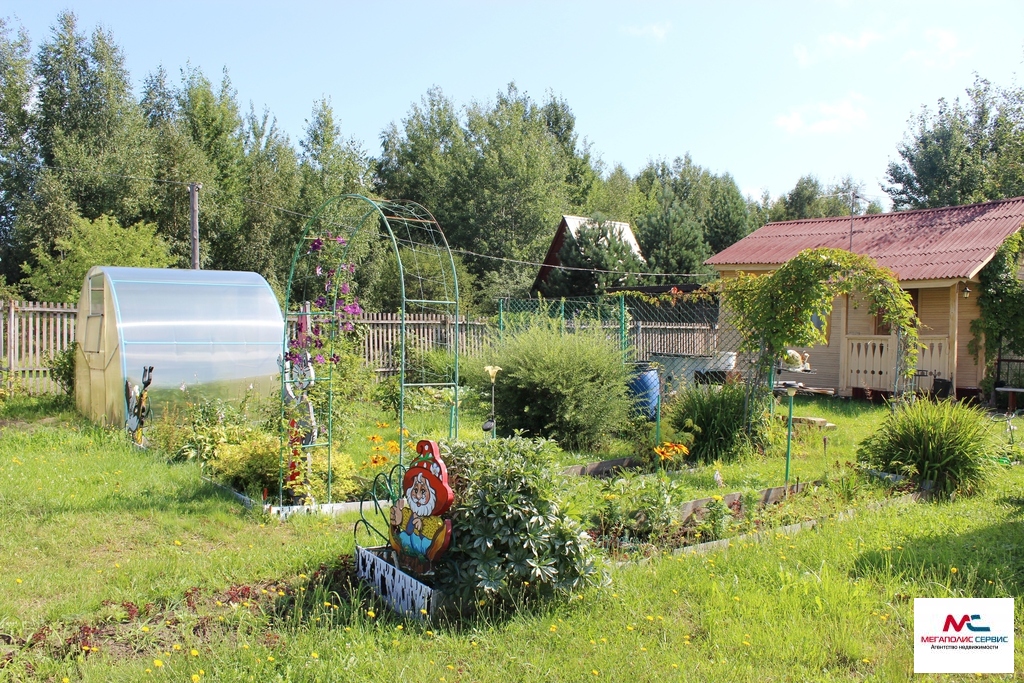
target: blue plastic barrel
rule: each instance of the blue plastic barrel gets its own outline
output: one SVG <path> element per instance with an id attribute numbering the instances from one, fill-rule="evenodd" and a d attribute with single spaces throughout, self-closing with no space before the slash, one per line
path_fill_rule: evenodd
<path id="1" fill-rule="evenodd" d="M 634 408 L 639 415 L 643 415 L 650 421 L 656 421 L 659 396 L 659 378 L 657 370 L 645 370 L 639 372 L 631 378 L 628 384 L 628 392 L 633 401 Z"/>

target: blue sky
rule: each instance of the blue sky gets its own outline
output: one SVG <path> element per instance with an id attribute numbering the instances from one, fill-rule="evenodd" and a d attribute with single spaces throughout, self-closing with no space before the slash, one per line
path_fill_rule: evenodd
<path id="1" fill-rule="evenodd" d="M 730 172 L 746 194 L 784 193 L 806 172 L 828 182 L 848 174 L 866 184 L 866 195 L 884 198 L 879 183 L 907 128 L 907 118 L 941 98 L 961 97 L 976 73 L 1003 87 L 1017 84 L 1024 65 L 1023 2 L 600 2 L 242 2 L 62 2 L 13 0 L 0 13 L 25 25 L 35 46 L 47 37 L 59 11 L 73 9 L 86 32 L 102 23 L 123 48 L 136 87 L 161 64 L 175 78 L 186 62 L 201 68 L 215 83 L 226 66 L 244 108 L 269 109 L 294 142 L 301 137 L 315 99 L 330 97 L 344 132 L 377 155 L 380 133 L 389 123 L 400 121 L 431 85 L 438 85 L 459 104 L 491 99 L 511 81 L 539 101 L 550 91 L 566 100 L 577 117 L 577 129 L 608 167 L 620 162 L 633 174 L 649 160 L 691 154 L 695 162 L 718 172 Z"/>

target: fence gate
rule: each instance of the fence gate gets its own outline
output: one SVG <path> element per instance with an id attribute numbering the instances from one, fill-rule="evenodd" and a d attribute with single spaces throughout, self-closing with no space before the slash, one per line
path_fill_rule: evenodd
<path id="1" fill-rule="evenodd" d="M 76 304 L 24 302 L 0 302 L 0 334 L 4 351 L 2 362 L 6 386 L 11 389 L 16 383 L 32 394 L 60 392 L 58 385 L 50 379 L 45 359 L 67 349 L 74 342 L 77 311 Z"/>

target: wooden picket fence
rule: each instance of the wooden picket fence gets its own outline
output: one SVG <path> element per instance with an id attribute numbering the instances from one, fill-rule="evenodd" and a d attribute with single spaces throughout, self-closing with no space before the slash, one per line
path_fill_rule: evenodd
<path id="1" fill-rule="evenodd" d="M 74 340 L 78 306 L 70 304 L 6 301 L 0 303 L 0 337 L 4 351 L 2 368 L 8 388 L 16 385 L 32 393 L 56 393 L 59 388 L 49 375 L 46 359 L 69 347 Z"/>
<path id="2" fill-rule="evenodd" d="M 46 358 L 66 349 L 75 340 L 76 305 L 9 301 L 0 303 L 0 338 L 5 353 L 0 366 L 8 386 L 16 383 L 31 393 L 56 393 L 59 389 L 45 366 Z M 633 323 L 628 330 L 629 340 L 642 360 L 654 353 L 669 353 L 687 355 L 707 355 L 716 342 L 712 327 L 700 325 Z M 391 313 L 365 313 L 355 321 L 362 329 L 363 358 L 379 378 L 398 373 L 396 360 L 401 336 L 400 317 Z M 450 348 L 455 334 L 455 322 L 452 316 L 425 314 L 411 314 L 406 317 L 407 344 L 415 353 L 437 348 Z M 458 326 L 460 356 L 473 356 L 481 352 L 494 332 L 487 322 L 461 319 Z M 609 334 L 619 334 L 617 325 L 609 326 Z"/>
<path id="3" fill-rule="evenodd" d="M 400 348 L 401 330 L 400 318 L 397 314 L 385 313 L 364 313 L 358 320 L 359 326 L 364 330 L 363 345 L 363 356 L 368 365 L 374 369 L 379 377 L 398 373 L 398 366 L 396 360 Z M 406 318 L 406 340 L 408 349 L 413 353 L 429 351 L 434 348 L 450 348 L 455 335 L 455 321 L 453 316 L 434 314 L 408 314 Z M 459 337 L 458 342 L 460 356 L 470 356 L 480 353 L 487 341 L 488 327 L 484 321 L 470 321 L 461 316 L 459 324 Z"/>

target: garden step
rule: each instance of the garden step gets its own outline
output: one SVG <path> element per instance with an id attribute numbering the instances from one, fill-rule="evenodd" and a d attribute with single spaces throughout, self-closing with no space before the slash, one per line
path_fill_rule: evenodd
<path id="1" fill-rule="evenodd" d="M 813 417 L 793 416 L 792 420 L 795 426 L 802 425 L 813 426 L 822 429 L 835 429 L 836 425 L 827 421 L 826 419 L 822 418 Z M 784 422 L 788 419 L 787 415 L 780 413 L 776 413 L 776 416 Z"/>

